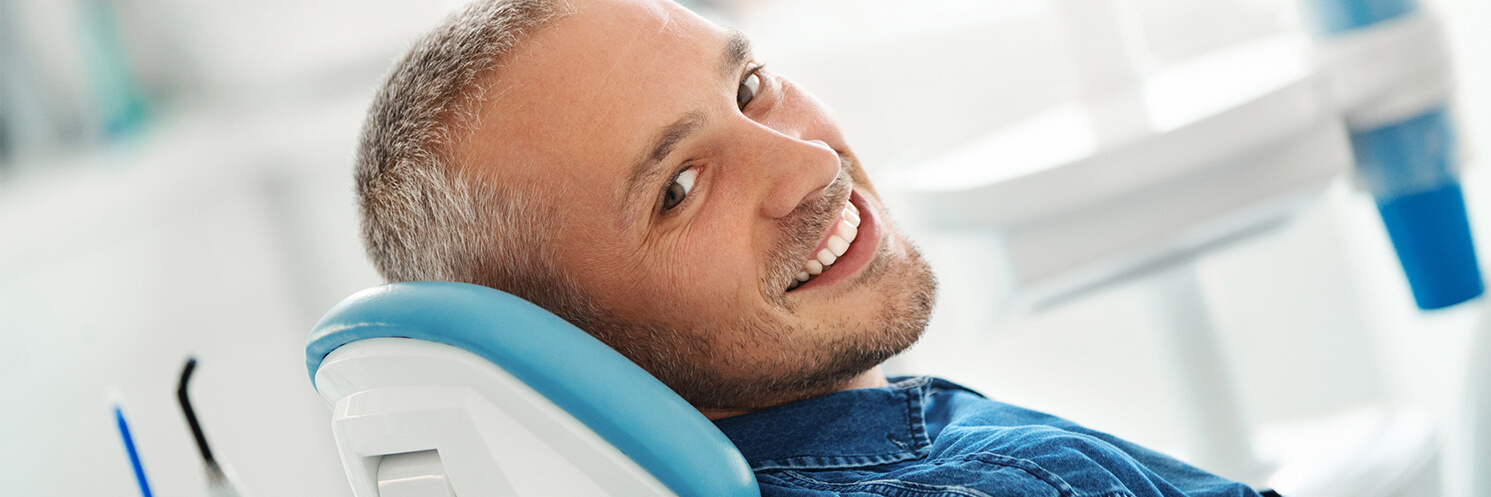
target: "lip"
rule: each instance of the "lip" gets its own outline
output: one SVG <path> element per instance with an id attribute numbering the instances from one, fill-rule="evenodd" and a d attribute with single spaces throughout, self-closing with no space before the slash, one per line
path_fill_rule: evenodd
<path id="1" fill-rule="evenodd" d="M 881 231 L 876 211 L 869 206 L 865 198 L 856 189 L 851 191 L 850 202 L 859 209 L 861 220 L 857 235 L 846 252 L 822 273 L 790 292 L 795 293 L 831 286 L 851 278 L 863 269 L 873 257 L 881 241 Z"/>

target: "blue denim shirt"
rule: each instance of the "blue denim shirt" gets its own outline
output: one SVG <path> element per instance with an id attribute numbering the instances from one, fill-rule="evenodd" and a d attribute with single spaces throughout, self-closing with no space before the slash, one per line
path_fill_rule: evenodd
<path id="1" fill-rule="evenodd" d="M 1061 418 L 986 399 L 977 393 L 947 381 L 928 377 L 897 378 L 887 387 L 845 391 L 714 422 L 742 452 L 756 474 L 763 496 L 875 495 L 880 496 L 1056 496 L 1069 497 L 1210 496 L 1259 496 L 1254 490 L 1106 434 L 1084 428 Z"/>

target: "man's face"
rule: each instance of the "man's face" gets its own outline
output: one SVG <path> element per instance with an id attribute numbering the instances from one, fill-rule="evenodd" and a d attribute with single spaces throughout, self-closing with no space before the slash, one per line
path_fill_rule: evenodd
<path id="1" fill-rule="evenodd" d="M 826 108 L 787 80 L 760 67 L 742 36 L 719 28 L 666 0 L 586 0 L 573 2 L 576 11 L 528 38 L 500 65 L 477 112 L 478 127 L 456 148 L 457 160 L 488 180 L 537 189 L 562 226 L 551 253 L 556 267 L 574 279 L 607 312 L 609 324 L 589 329 L 701 408 L 760 408 L 828 392 L 914 343 L 925 326 L 936 284 L 917 252 L 890 224 L 875 192 Z M 796 277 L 821 271 L 802 284 Z"/>

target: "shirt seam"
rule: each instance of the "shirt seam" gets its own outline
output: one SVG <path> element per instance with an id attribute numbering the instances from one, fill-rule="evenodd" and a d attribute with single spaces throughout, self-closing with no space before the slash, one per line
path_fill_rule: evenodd
<path id="1" fill-rule="evenodd" d="M 1047 469 L 1033 461 L 990 452 L 976 452 L 928 462 L 934 465 L 967 461 L 1018 469 L 1051 486 L 1063 497 L 1083 497 L 1084 493 L 1079 491 L 1058 474 Z M 1133 497 L 1132 493 L 1110 491 L 1099 494 L 1084 494 L 1093 497 Z"/>
<path id="2" fill-rule="evenodd" d="M 901 453 L 858 455 L 853 454 L 845 455 L 802 455 L 768 461 L 764 461 L 752 464 L 753 471 L 779 470 L 791 470 L 840 469 L 886 465 L 920 458 L 926 455 L 913 451 L 906 451 Z M 821 459 L 854 459 L 841 462 L 825 463 Z M 814 459 L 810 463 L 803 459 Z"/>
<path id="3" fill-rule="evenodd" d="M 933 382 L 931 377 L 923 376 L 905 379 L 896 383 L 907 382 L 910 386 L 897 392 L 904 396 L 907 422 L 906 428 L 910 445 L 897 452 L 887 452 L 868 454 L 797 455 L 752 463 L 752 471 L 791 469 L 838 469 L 884 465 L 922 458 L 929 454 L 931 442 L 925 428 L 923 402 L 926 392 Z M 824 462 L 829 459 L 835 462 Z"/>
<path id="4" fill-rule="evenodd" d="M 778 476 L 785 480 L 789 480 L 810 488 L 816 486 L 823 490 L 840 489 L 847 487 L 865 486 L 869 487 L 876 486 L 890 487 L 902 490 L 936 492 L 943 494 L 951 493 L 968 497 L 993 497 L 980 490 L 954 485 L 942 485 L 891 479 L 880 479 L 847 483 L 841 483 L 822 481 L 797 471 L 781 471 Z"/>
<path id="5" fill-rule="evenodd" d="M 906 391 L 907 403 L 908 433 L 912 436 L 913 451 L 920 454 L 929 449 L 930 443 L 925 424 L 925 400 L 932 382 L 928 381 L 910 391 Z"/>

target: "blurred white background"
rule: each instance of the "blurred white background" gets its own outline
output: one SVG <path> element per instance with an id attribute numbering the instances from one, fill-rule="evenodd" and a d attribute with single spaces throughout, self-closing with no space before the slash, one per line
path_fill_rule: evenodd
<path id="1" fill-rule="evenodd" d="M 146 471 L 159 495 L 203 495 L 201 463 L 173 394 L 186 356 L 200 360 L 191 392 L 216 458 L 234 467 L 247 490 L 257 496 L 350 495 L 327 426 L 329 411 L 312 390 L 303 363 L 303 339 L 320 314 L 348 294 L 381 282 L 361 254 L 349 172 L 362 113 L 384 70 L 408 44 L 461 2 L 356 1 L 0 0 L 0 341 L 0 448 L 0 495 L 138 495 L 105 395 L 111 387 L 122 394 Z M 1464 396 L 1471 343 L 1483 313 L 1478 302 L 1428 314 L 1416 310 L 1371 200 L 1342 177 L 1279 228 L 1206 254 L 1197 264 L 1260 460 L 1274 470 L 1300 461 L 1329 465 L 1345 441 L 1384 422 L 1388 409 L 1423 413 L 1438 433 L 1443 496 L 1468 497 Z M 1056 16 L 1070 1 L 733 0 L 691 4 L 715 18 L 746 30 L 773 71 L 793 78 L 837 110 L 852 142 L 877 177 L 885 178 L 954 147 L 1091 91 L 1093 67 L 1072 54 L 1071 35 Z M 994 398 L 1056 413 L 1184 458 L 1202 442 L 1189 430 L 1164 332 L 1174 326 L 1148 281 L 1124 283 L 1035 310 L 1019 306 L 997 233 L 937 230 L 906 214 L 900 221 L 929 254 L 943 283 L 938 310 L 924 342 L 891 364 L 897 373 L 936 374 L 967 384 Z M 1135 28 L 1133 70 L 1150 71 L 1252 39 L 1303 31 L 1296 0 L 1127 0 L 1123 22 Z M 1439 0 L 1428 4 L 1446 23 L 1460 91 L 1454 106 L 1470 152 L 1491 142 L 1491 7 L 1476 0 Z M 1491 233 L 1485 154 L 1472 154 L 1463 177 L 1474 230 Z"/>

